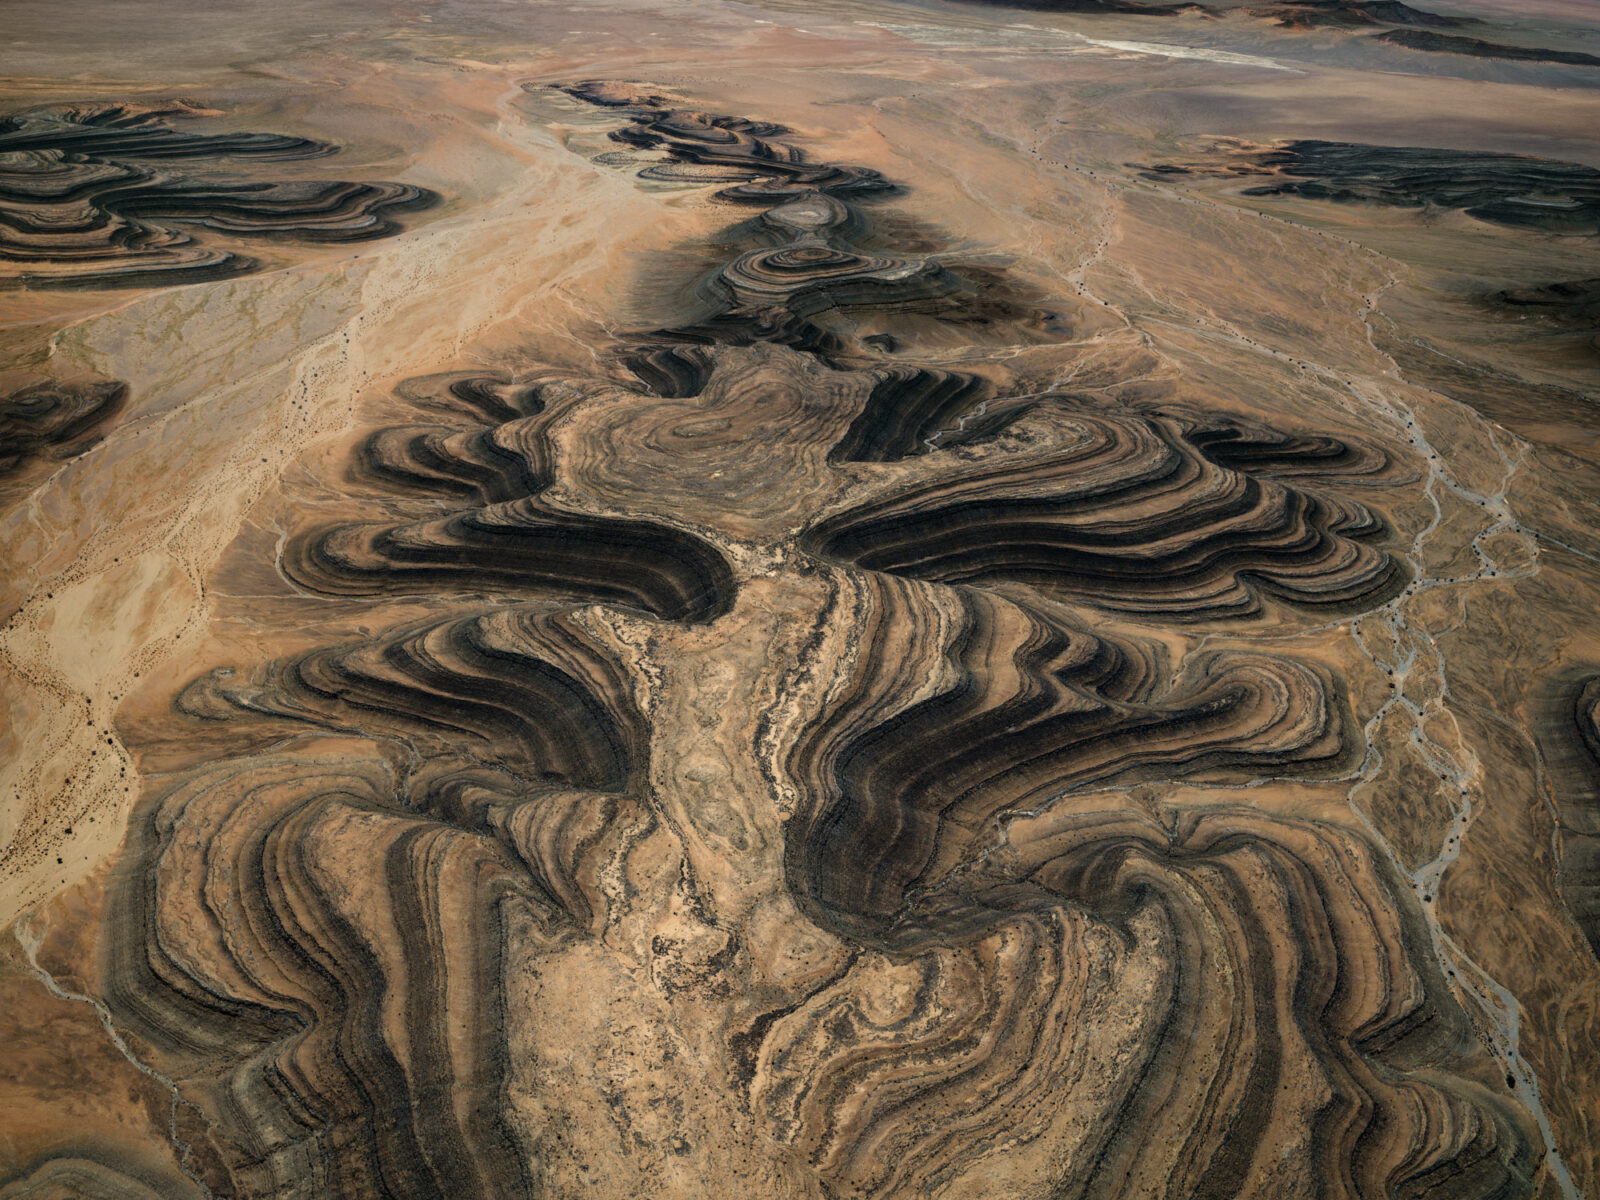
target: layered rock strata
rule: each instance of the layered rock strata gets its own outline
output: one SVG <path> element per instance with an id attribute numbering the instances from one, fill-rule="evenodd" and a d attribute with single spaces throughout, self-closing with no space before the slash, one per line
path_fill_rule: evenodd
<path id="1" fill-rule="evenodd" d="M 97 287 L 142 286 L 222 277 L 255 269 L 254 259 L 189 232 L 194 227 L 228 239 L 287 239 L 316 242 L 355 242 L 386 236 L 398 230 L 397 214 L 434 203 L 434 194 L 409 184 L 263 178 L 261 168 L 325 157 L 337 151 L 332 145 L 303 138 L 263 133 L 199 133 L 188 124 L 221 114 L 176 103 L 163 106 L 81 106 L 17 114 L 0 121 L 0 287 Z"/>
<path id="2" fill-rule="evenodd" d="M 1487 223 L 1559 234 L 1594 235 L 1600 228 L 1600 171 L 1582 164 L 1520 155 L 1424 147 L 1384 146 L 1316 140 L 1297 140 L 1266 147 L 1246 144 L 1221 146 L 1217 160 L 1201 163 L 1160 165 L 1152 169 L 1162 177 L 1192 174 L 1274 178 L 1242 189 L 1248 196 L 1297 196 L 1333 202 L 1458 211 Z"/>
<path id="3" fill-rule="evenodd" d="M 1559 809 L 1560 891 L 1565 906 L 1596 954 L 1600 958 L 1600 676 L 1591 669 L 1576 668 L 1557 678 L 1544 695 L 1539 724 L 1540 738 Z"/>
<path id="4" fill-rule="evenodd" d="M 1348 776 L 1366 752 L 1337 666 L 1248 644 L 1252 629 L 1374 610 L 1408 582 L 1385 518 L 1360 498 L 1410 477 L 1376 442 L 1166 405 L 1025 388 L 982 348 L 918 364 L 915 332 L 966 304 L 968 281 L 946 260 L 867 243 L 887 181 L 871 169 L 815 162 L 773 124 L 688 111 L 653 93 L 584 82 L 566 93 L 613 111 L 651 178 L 717 183 L 722 201 L 759 208 L 765 246 L 731 255 L 683 322 L 616 339 L 603 370 L 565 374 L 537 364 L 414 380 L 391 402 L 415 413 L 360 440 L 336 497 L 269 543 L 276 611 L 317 614 L 283 654 L 219 667 L 187 683 L 144 751 L 167 772 L 140 805 L 102 938 L 105 1002 L 181 1096 L 187 1169 L 213 1193 L 247 1196 L 525 1196 L 565 1193 L 634 1159 L 687 1162 L 708 1185 L 792 1196 L 967 1194 L 1003 1168 L 997 1196 L 1530 1196 L 1537 1134 L 1525 1110 L 1490 1088 L 1495 1068 L 1442 978 L 1413 894 L 1359 824 L 1335 818 L 1315 787 Z M 911 314 L 891 362 L 850 313 Z M 628 1033 L 626 1068 L 581 1041 L 597 1011 Z M 1195 647 L 1163 626 L 1200 623 L 1221 641 Z M 1025 314 L 1004 327 L 1019 344 L 1042 336 Z M 586 1065 L 558 1080 L 565 1045 Z"/>
<path id="5" fill-rule="evenodd" d="M 69 458 L 89 448 L 126 404 L 128 388 L 119 381 L 99 381 L 81 384 L 37 383 L 0 395 L 0 482 L 26 472 L 32 464 Z"/>
<path id="6" fill-rule="evenodd" d="M 1509 45 L 1472 37 L 1444 35 L 1425 29 L 1402 29 L 1374 35 L 1375 40 L 1423 52 L 1455 54 L 1473 57 L 1591 67 L 1600 66 L 1600 56 L 1580 52 Z"/>

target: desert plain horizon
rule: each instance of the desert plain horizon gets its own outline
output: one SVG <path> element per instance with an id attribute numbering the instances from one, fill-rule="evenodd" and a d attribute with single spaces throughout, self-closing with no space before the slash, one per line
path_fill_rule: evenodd
<path id="1" fill-rule="evenodd" d="M 1600 1197 L 1600 24 L 1586 3 L 1033 0 L 1021 7 L 939 0 L 300 3 L 267 9 L 26 1 L 8 5 L 0 164 L 0 1198 L 31 1197 L 1428 1197 Z"/>

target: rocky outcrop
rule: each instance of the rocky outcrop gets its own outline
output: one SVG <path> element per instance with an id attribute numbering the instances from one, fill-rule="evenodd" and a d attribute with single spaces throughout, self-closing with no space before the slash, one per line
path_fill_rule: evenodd
<path id="1" fill-rule="evenodd" d="M 330 156 L 336 147 L 307 139 L 264 133 L 197 133 L 187 125 L 219 114 L 176 103 L 163 106 L 82 106 L 17 114 L 0 121 L 0 287 L 92 287 L 155 286 L 239 274 L 256 268 L 254 260 L 189 232 L 195 228 L 231 238 L 353 243 L 388 236 L 398 230 L 397 214 L 434 203 L 434 194 L 409 184 L 262 178 L 263 166 Z"/>
<path id="2" fill-rule="evenodd" d="M 513 361 L 501 372 L 415 379 L 316 494 L 244 568 L 282 584 L 276 612 L 315 612 L 307 628 L 251 629 L 292 648 L 187 679 L 172 702 L 161 783 L 142 800 L 105 922 L 107 1007 L 152 1053 L 194 1114 L 194 1161 L 215 1193 L 248 1196 L 530 1196 L 590 1138 L 689 1158 L 694 1121 L 720 1119 L 812 1195 L 919 1196 L 1025 1153 L 1033 1181 L 996 1195 L 1527 1196 L 1535 1165 L 1527 1113 L 1481 1084 L 1487 1059 L 1439 970 L 1414 898 L 1364 828 L 1330 819 L 1304 793 L 1357 770 L 1367 752 L 1339 669 L 1248 640 L 1261 618 L 1313 622 L 1379 608 L 1409 580 L 1372 496 L 1411 477 L 1382 445 L 1343 431 L 1282 429 L 1188 405 L 1020 386 L 1000 353 L 916 362 L 916 321 L 961 334 L 962 275 L 940 255 L 873 243 L 863 198 L 893 191 L 872 169 L 811 161 L 777 125 L 687 110 L 647 90 L 584 82 L 566 93 L 612 111 L 649 177 L 706 182 L 740 212 L 759 207 L 759 246 L 733 249 L 680 323 L 617 335 L 584 373 Z M 564 1125 L 551 1060 L 601 1013 L 627 1066 L 579 1049 L 607 1110 Z M 644 1078 L 661 1013 L 678 1014 L 659 1062 L 721 1100 L 710 1118 Z M 909 315 L 893 362 L 834 315 L 856 309 Z M 536 1006 L 567 972 L 604 986 L 565 1001 L 570 1028 Z M 1040 336 L 1019 305 L 993 336 Z M 1188 647 L 1177 627 L 1219 637 Z"/>
<path id="3" fill-rule="evenodd" d="M 1562 234 L 1591 235 L 1600 230 L 1600 172 L 1586 165 L 1521 155 L 1424 147 L 1385 146 L 1299 139 L 1268 147 L 1249 145 L 1222 148 L 1217 157 L 1205 163 L 1163 164 L 1152 169 L 1158 176 L 1213 175 L 1239 178 L 1242 183 L 1254 176 L 1270 176 L 1272 181 L 1251 184 L 1241 194 L 1258 197 L 1287 195 L 1344 203 L 1455 211 L 1491 224 Z"/>

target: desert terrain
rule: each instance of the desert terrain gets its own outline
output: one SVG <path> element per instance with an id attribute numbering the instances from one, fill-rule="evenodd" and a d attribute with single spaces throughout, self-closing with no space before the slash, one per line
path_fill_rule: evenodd
<path id="1" fill-rule="evenodd" d="M 275 7 L 13 2 L 0 106 L 0 1198 L 513 1197 L 1022 1198 L 1600 1198 L 1600 21 L 1577 0 L 971 3 L 940 0 L 298 2 Z"/>

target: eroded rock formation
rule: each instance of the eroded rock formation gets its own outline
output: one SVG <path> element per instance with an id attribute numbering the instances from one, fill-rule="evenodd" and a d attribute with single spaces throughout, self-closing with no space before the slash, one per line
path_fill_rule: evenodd
<path id="1" fill-rule="evenodd" d="M 0 121 L 0 287 L 137 286 L 221 277 L 254 269 L 254 260 L 187 231 L 196 227 L 226 238 L 353 242 L 386 236 L 396 231 L 395 214 L 433 203 L 433 194 L 409 184 L 266 178 L 232 173 L 248 165 L 264 166 L 324 157 L 337 151 L 335 146 L 302 138 L 262 133 L 198 133 L 183 125 L 222 114 L 176 103 L 153 106 L 130 105 L 80 106 L 16 114 Z"/>
<path id="2" fill-rule="evenodd" d="M 1549 768 L 1556 801 L 1559 806 L 1560 880 L 1562 901 L 1598 957 L 1600 953 L 1600 676 L 1591 669 L 1573 668 L 1546 685 L 1540 717 L 1540 739 Z"/>
<path id="3" fill-rule="evenodd" d="M 252 563 L 289 650 L 190 679 L 156 723 L 127 730 L 162 773 L 138 811 L 102 936 L 105 1004 L 172 1081 L 187 1170 L 215 1194 L 250 1196 L 533 1196 L 639 1159 L 685 1161 L 719 1188 L 758 1178 L 764 1195 L 914 1196 L 1006 1166 L 1020 1196 L 1529 1195 L 1538 1138 L 1525 1111 L 1487 1086 L 1498 1074 L 1443 978 L 1413 893 L 1360 826 L 1328 819 L 1309 789 L 1348 776 L 1367 752 L 1336 665 L 1248 644 L 1251 629 L 1371 611 L 1408 584 L 1386 520 L 1362 499 L 1413 477 L 1378 443 L 1156 402 L 1027 387 L 985 344 L 917 363 L 917 332 L 987 302 L 1021 345 L 1048 336 L 1028 303 L 983 295 L 945 257 L 870 244 L 874 207 L 892 188 L 875 170 L 813 161 L 772 124 L 687 111 L 654 93 L 583 82 L 567 94 L 614 110 L 650 178 L 717 182 L 724 202 L 758 208 L 764 246 L 734 250 L 682 323 L 617 337 L 604 367 L 583 375 L 540 366 L 416 379 L 391 402 L 416 414 L 359 440 L 336 487 Z M 551 1074 L 596 1010 L 632 1030 L 626 1068 L 587 1048 L 581 1071 Z M 855 313 L 906 314 L 893 362 Z M 1162 632 L 1171 622 L 1203 623 L 1224 641 L 1187 651 Z M 29 1179 L 88 1178 L 100 1168 L 59 1160 Z M 1138 789 L 1159 780 L 1211 788 L 1155 800 Z M 1245 789 L 1271 781 L 1277 798 L 1252 804 Z"/>
<path id="4" fill-rule="evenodd" d="M 1403 29 L 1374 35 L 1376 40 L 1423 52 L 1459 54 L 1473 57 L 1582 66 L 1600 66 L 1600 56 L 1580 52 L 1509 45 L 1473 37 L 1444 35 L 1425 29 Z"/>
<path id="5" fill-rule="evenodd" d="M 1252 10 L 1254 15 L 1271 18 L 1285 28 L 1300 29 L 1386 25 L 1428 29 L 1455 27 L 1470 23 L 1463 19 L 1414 7 L 1397 0 L 1284 0 L 1270 7 Z"/>
<path id="6" fill-rule="evenodd" d="M 806 544 L 822 554 L 878 570 L 955 583 L 990 584 L 1010 579 L 1112 608 L 1184 621 L 1255 611 L 1263 592 L 1305 604 L 1371 607 L 1404 584 L 1404 572 L 1389 555 L 1365 542 L 1383 533 L 1380 520 L 1362 505 L 1307 491 L 1226 464 L 1251 465 L 1263 473 L 1322 465 L 1326 448 L 1311 445 L 1302 456 L 1285 438 L 1252 444 L 1249 433 L 1236 429 L 1197 431 L 1179 418 L 1105 418 L 1078 412 L 1058 418 L 1041 441 L 1058 443 L 1033 461 L 1011 462 L 993 471 L 967 469 L 821 523 L 808 533 Z"/>
<path id="7" fill-rule="evenodd" d="M 22 387 L 0 397 L 0 482 L 25 472 L 33 462 L 71 457 L 88 449 L 121 410 L 127 401 L 127 386 L 114 380 L 80 384 L 45 382 Z"/>
<path id="8" fill-rule="evenodd" d="M 1152 169 L 1164 177 L 1187 174 L 1275 177 L 1272 182 L 1248 186 L 1242 193 L 1251 196 L 1291 195 L 1335 202 L 1460 211 L 1483 222 L 1555 233 L 1591 235 L 1600 229 L 1600 171 L 1582 164 L 1519 155 L 1422 147 L 1383 146 L 1314 140 L 1296 140 L 1272 146 L 1221 143 L 1216 160 L 1200 163 L 1159 165 Z"/>

